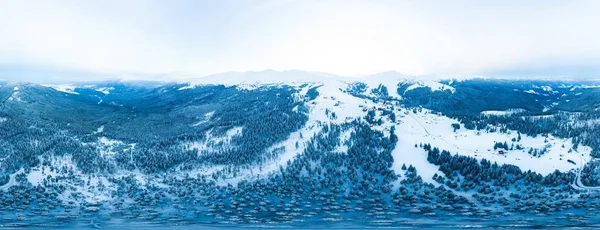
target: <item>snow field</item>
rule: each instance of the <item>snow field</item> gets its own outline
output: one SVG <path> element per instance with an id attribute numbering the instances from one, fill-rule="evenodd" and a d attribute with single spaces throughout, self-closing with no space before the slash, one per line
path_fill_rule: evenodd
<path id="1" fill-rule="evenodd" d="M 442 150 L 446 150 L 452 153 L 473 157 L 479 160 L 486 159 L 499 164 L 510 164 L 515 165 L 525 171 L 530 170 L 545 175 L 558 170 L 564 172 L 580 167 L 567 161 L 570 160 L 579 164 L 590 160 L 591 147 L 579 146 L 578 150 L 569 151 L 573 147 L 571 139 L 562 139 L 551 136 L 545 137 L 540 135 L 533 137 L 522 134 L 520 142 L 512 142 L 513 138 L 517 139 L 518 135 L 516 131 L 510 131 L 506 133 L 469 130 L 462 128 L 454 132 L 451 124 L 459 121 L 432 113 L 431 111 L 424 110 L 415 114 L 411 112 L 402 119 L 403 123 L 395 126 L 399 137 L 399 148 L 409 151 L 410 147 L 414 148 L 415 144 L 429 144 Z M 495 142 L 505 142 L 510 146 L 519 144 L 525 149 L 521 150 L 506 150 L 501 154 L 493 148 Z M 527 153 L 529 148 L 539 149 L 548 148 L 548 152 L 540 157 L 534 157 Z M 414 161 L 414 159 L 406 159 L 407 153 L 398 152 L 394 158 L 400 162 L 405 161 Z M 428 176 L 433 174 L 431 167 L 424 166 L 424 170 L 416 167 Z M 418 153 L 422 150 L 417 149 L 412 151 Z M 426 161 L 426 155 L 422 156 Z"/>

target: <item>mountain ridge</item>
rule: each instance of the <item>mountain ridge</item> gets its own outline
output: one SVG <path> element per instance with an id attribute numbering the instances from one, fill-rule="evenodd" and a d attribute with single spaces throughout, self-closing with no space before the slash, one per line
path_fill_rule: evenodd
<path id="1" fill-rule="evenodd" d="M 509 80 L 520 81 L 525 80 L 548 81 L 579 82 L 598 82 L 600 79 L 578 79 L 574 77 L 556 76 L 546 76 L 534 77 L 528 76 L 520 77 L 506 76 L 508 77 L 496 76 L 492 77 L 483 75 L 461 74 L 439 74 L 417 75 L 408 75 L 392 70 L 358 76 L 349 76 L 315 71 L 293 70 L 276 70 L 268 69 L 260 71 L 233 71 L 204 75 L 168 73 L 166 74 L 149 74 L 139 75 L 133 74 L 123 75 L 126 77 L 117 77 L 122 75 L 116 75 L 110 79 L 98 80 L 86 80 L 68 81 L 56 82 L 58 81 L 46 82 L 42 81 L 36 82 L 28 81 L 0 80 L 0 82 L 9 82 L 22 83 L 29 82 L 37 84 L 90 84 L 108 82 L 151 82 L 174 83 L 186 83 L 195 82 L 207 84 L 229 84 L 252 83 L 270 83 L 295 82 L 318 82 L 327 79 L 336 79 L 347 82 L 358 81 L 370 81 L 396 79 L 431 81 L 450 80 L 488 79 Z"/>
<path id="2" fill-rule="evenodd" d="M 257 83 L 253 85 L 200 85 L 148 82 L 115 82 L 74 85 L 0 84 L 0 212 L 9 224 L 27 220 L 21 213 L 43 216 L 35 220 L 54 224 L 57 216 L 79 223 L 93 221 L 111 226 L 110 220 L 123 218 L 134 223 L 140 221 L 181 219 L 183 223 L 215 223 L 223 220 L 249 224 L 291 224 L 287 220 L 331 223 L 334 219 L 367 227 L 379 224 L 371 221 L 373 216 L 392 224 L 398 218 L 433 220 L 455 216 L 507 218 L 505 213 L 510 212 L 542 221 L 539 212 L 550 218 L 600 205 L 590 190 L 600 189 L 599 139 L 600 114 L 596 109 L 600 103 L 600 88 L 587 85 L 542 81 L 517 81 L 486 79 L 428 81 L 408 79 L 399 73 L 389 72 L 361 81 L 344 82 L 337 79 L 306 83 Z M 265 79 L 276 82 L 282 72 L 270 71 Z M 586 201 L 577 208 L 567 205 L 574 200 Z M 305 72 L 295 72 L 297 79 L 303 79 Z"/>

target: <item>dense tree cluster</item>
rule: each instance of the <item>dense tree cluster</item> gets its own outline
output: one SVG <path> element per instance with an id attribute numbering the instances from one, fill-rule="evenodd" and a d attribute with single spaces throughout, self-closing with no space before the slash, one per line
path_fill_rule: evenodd
<path id="1" fill-rule="evenodd" d="M 600 186 L 600 160 L 595 159 L 587 164 L 586 164 L 582 171 L 581 176 L 581 182 L 586 186 Z"/>
<path id="2" fill-rule="evenodd" d="M 9 175 L 0 175 L 0 186 L 4 185 L 8 183 L 9 183 L 10 177 Z"/>
<path id="3" fill-rule="evenodd" d="M 317 98 L 319 95 L 318 88 L 320 87 L 313 87 L 309 89 L 306 94 L 306 99 L 310 101 L 311 101 Z"/>
<path id="4" fill-rule="evenodd" d="M 425 144 L 423 148 L 428 152 L 428 162 L 439 166 L 444 175 L 435 175 L 433 179 L 440 183 L 457 190 L 478 192 L 474 196 L 482 205 L 500 207 L 512 212 L 540 212 L 550 214 L 555 212 L 573 208 L 570 204 L 573 194 L 580 193 L 571 186 L 575 179 L 575 174 L 571 172 L 563 173 L 557 171 L 545 176 L 530 171 L 524 172 L 514 165 L 499 165 L 484 159 L 480 161 L 468 156 L 452 155 L 447 151 Z M 511 193 L 508 199 L 502 195 L 507 193 Z"/>
<path id="5" fill-rule="evenodd" d="M 382 84 L 381 84 L 376 88 L 372 89 L 371 92 L 374 96 L 384 100 L 388 100 L 389 99 L 389 95 L 387 87 Z"/>

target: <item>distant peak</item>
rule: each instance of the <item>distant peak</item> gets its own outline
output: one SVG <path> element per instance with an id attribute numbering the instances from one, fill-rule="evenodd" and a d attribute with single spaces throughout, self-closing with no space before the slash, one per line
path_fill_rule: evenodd
<path id="1" fill-rule="evenodd" d="M 313 72 L 298 70 L 287 70 L 281 71 L 269 69 L 262 71 L 236 72 L 230 72 L 220 73 L 198 78 L 187 79 L 191 84 L 214 84 L 227 85 L 250 84 L 264 84 L 287 83 L 297 83 L 320 82 L 340 78 L 339 76 L 332 74 L 317 72 Z"/>

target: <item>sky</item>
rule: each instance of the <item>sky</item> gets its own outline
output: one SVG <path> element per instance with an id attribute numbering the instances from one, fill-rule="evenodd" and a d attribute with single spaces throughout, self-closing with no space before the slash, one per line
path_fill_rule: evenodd
<path id="1" fill-rule="evenodd" d="M 172 76 L 200 76 L 229 71 L 287 70 L 291 69 L 324 72 L 346 76 L 358 76 L 393 70 L 410 75 L 440 75 L 527 76 L 566 76 L 578 78 L 600 78 L 600 1 L 560 1 L 556 0 L 502 1 L 489 0 L 483 1 L 341 0 L 137 0 L 72 0 L 35 1 L 29 0 L 1 0 L 0 5 L 0 79 L 29 81 L 92 80 L 127 77 L 152 78 L 168 78 Z"/>

